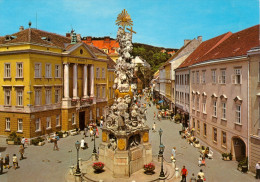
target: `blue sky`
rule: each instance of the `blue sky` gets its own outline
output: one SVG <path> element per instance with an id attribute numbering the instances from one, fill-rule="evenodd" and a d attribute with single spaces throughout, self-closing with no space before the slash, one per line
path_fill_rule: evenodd
<path id="1" fill-rule="evenodd" d="M 32 22 L 32 27 L 36 28 L 36 11 L 37 13 L 37 28 L 39 29 L 64 35 L 71 30 L 71 27 L 83 36 L 93 36 L 97 37 L 106 36 L 116 37 L 117 27 L 115 23 L 118 14 L 124 9 L 128 11 L 134 23 L 133 29 L 138 33 L 133 36 L 133 42 L 138 42 L 158 46 L 172 48 L 180 48 L 183 44 L 183 40 L 197 38 L 200 34 L 206 40 L 229 31 L 236 32 L 254 25 L 259 24 L 259 0 L 0 0 L 0 36 L 14 33 L 18 31 L 21 24 L 27 29 L 29 20 Z"/>

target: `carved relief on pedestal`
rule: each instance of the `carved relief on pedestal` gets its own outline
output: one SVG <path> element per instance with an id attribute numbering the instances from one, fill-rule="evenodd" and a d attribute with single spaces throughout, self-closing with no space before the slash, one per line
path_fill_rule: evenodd
<path id="1" fill-rule="evenodd" d="M 126 145 L 126 140 L 121 138 L 119 139 L 118 140 L 118 149 L 120 150 L 124 150 Z"/>
<path id="2" fill-rule="evenodd" d="M 143 134 L 143 142 L 148 142 L 149 140 L 149 134 L 150 133 L 146 132 Z"/>

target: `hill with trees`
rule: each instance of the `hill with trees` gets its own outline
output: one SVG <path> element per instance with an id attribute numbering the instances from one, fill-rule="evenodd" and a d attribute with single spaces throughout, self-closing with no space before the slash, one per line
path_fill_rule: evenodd
<path id="1" fill-rule="evenodd" d="M 151 69 L 152 73 L 156 72 L 162 64 L 166 62 L 171 56 L 171 55 L 166 52 L 174 51 L 176 52 L 179 50 L 177 49 L 169 48 L 157 47 L 149 45 L 138 43 L 133 43 L 133 50 L 132 55 L 133 57 L 138 56 L 142 57 L 145 60 L 151 65 Z M 165 50 L 167 51 L 164 53 L 160 51 Z"/>

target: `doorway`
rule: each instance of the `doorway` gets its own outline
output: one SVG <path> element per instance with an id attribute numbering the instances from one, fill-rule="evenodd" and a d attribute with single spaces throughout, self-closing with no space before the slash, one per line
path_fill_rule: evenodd
<path id="1" fill-rule="evenodd" d="M 80 130 L 84 130 L 85 126 L 85 111 L 81 112 L 79 112 L 79 126 Z"/>
<path id="2" fill-rule="evenodd" d="M 233 152 L 233 156 L 234 156 L 236 161 L 238 161 L 243 160 L 246 156 L 246 146 L 243 140 L 237 137 L 234 137 L 232 140 L 234 149 Z"/>

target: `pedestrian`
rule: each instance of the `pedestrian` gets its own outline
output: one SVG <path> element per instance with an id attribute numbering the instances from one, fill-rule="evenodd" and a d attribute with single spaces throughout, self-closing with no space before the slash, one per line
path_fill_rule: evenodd
<path id="1" fill-rule="evenodd" d="M 6 154 L 5 161 L 4 169 L 5 168 L 7 167 L 9 169 L 10 168 L 9 161 L 10 163 L 9 154 Z"/>
<path id="2" fill-rule="evenodd" d="M 155 121 L 152 128 L 153 132 L 155 132 L 156 126 L 156 124 Z"/>
<path id="3" fill-rule="evenodd" d="M 154 120 L 156 116 L 156 112 L 154 110 L 154 118 L 153 118 Z"/>
<path id="4" fill-rule="evenodd" d="M 88 134 L 88 127 L 87 125 L 84 129 L 84 136 L 87 137 L 88 137 L 87 132 Z"/>
<path id="5" fill-rule="evenodd" d="M 194 126 L 191 130 L 191 136 L 194 136 L 195 131 Z"/>
<path id="6" fill-rule="evenodd" d="M 192 173 L 192 177 L 190 178 L 190 182 L 196 182 L 196 176 L 195 178 L 194 173 Z"/>
<path id="7" fill-rule="evenodd" d="M 197 182 L 203 182 L 203 181 L 199 175 L 198 178 Z"/>
<path id="8" fill-rule="evenodd" d="M 58 144 L 57 143 L 59 138 L 57 138 L 59 137 L 55 135 L 54 140 L 53 139 L 54 145 L 53 150 L 55 150 L 59 151 Z"/>
<path id="9" fill-rule="evenodd" d="M 16 154 L 13 154 L 13 168 L 15 169 L 19 167 L 18 164 L 18 160 Z"/>
<path id="10" fill-rule="evenodd" d="M 173 147 L 172 150 L 172 154 L 175 160 L 176 154 L 176 147 Z"/>
<path id="11" fill-rule="evenodd" d="M 4 173 L 3 172 L 3 168 L 4 164 L 2 156 L 0 159 L 0 174 Z"/>
<path id="12" fill-rule="evenodd" d="M 198 174 L 198 178 L 201 177 L 201 179 L 204 179 L 204 174 L 202 169 L 200 169 L 200 172 Z"/>
<path id="13" fill-rule="evenodd" d="M 19 151 L 20 155 L 20 160 L 24 159 L 23 154 L 24 156 L 24 149 L 23 145 L 20 145 Z"/>
<path id="14" fill-rule="evenodd" d="M 23 137 L 22 136 L 21 143 L 23 146 L 24 147 L 25 142 L 25 138 Z"/>
<path id="15" fill-rule="evenodd" d="M 103 116 L 101 116 L 100 123 L 100 127 L 102 130 L 103 124 Z"/>
<path id="16" fill-rule="evenodd" d="M 198 162 L 198 163 L 199 168 L 202 164 L 202 156 L 200 155 Z"/>
<path id="17" fill-rule="evenodd" d="M 184 165 L 181 171 L 182 177 L 182 182 L 186 182 L 186 178 L 188 173 L 187 169 L 185 167 Z"/>
<path id="18" fill-rule="evenodd" d="M 256 165 L 256 179 L 260 179 L 260 161 L 258 161 L 258 163 Z"/>
<path id="19" fill-rule="evenodd" d="M 85 143 L 84 138 L 82 138 L 80 146 L 81 149 L 85 149 Z"/>

